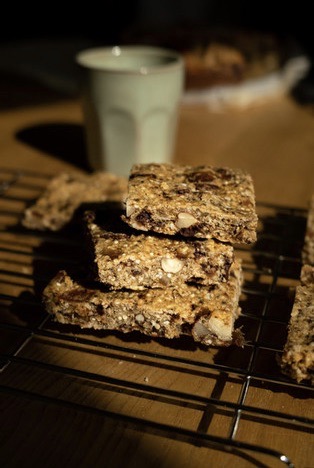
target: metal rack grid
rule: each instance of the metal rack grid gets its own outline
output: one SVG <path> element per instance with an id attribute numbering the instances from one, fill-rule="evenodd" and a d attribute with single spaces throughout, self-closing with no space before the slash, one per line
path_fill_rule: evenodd
<path id="1" fill-rule="evenodd" d="M 280 373 L 278 362 L 286 337 L 286 328 L 293 302 L 293 290 L 298 281 L 301 266 L 300 255 L 303 243 L 306 215 L 305 210 L 262 203 L 257 204 L 260 222 L 258 240 L 254 246 L 236 248 L 238 256 L 242 258 L 245 280 L 241 301 L 242 315 L 238 321 L 247 339 L 243 348 L 205 349 L 197 346 L 187 337 L 177 340 L 152 340 L 135 333 L 124 337 L 118 333 L 81 331 L 77 328 L 55 324 L 43 309 L 40 298 L 41 290 L 60 268 L 80 268 L 82 247 L 75 225 L 57 233 L 44 233 L 25 230 L 20 223 L 24 208 L 39 195 L 51 175 L 28 171 L 18 172 L 3 168 L 0 172 L 0 320 L 1 366 L 0 389 L 2 395 L 34 400 L 96 414 L 147 432 L 157 433 L 162 437 L 184 441 L 191 444 L 241 456 L 263 466 L 263 458 L 293 467 L 294 463 L 284 451 L 249 440 L 250 424 L 287 428 L 307 434 L 313 430 L 314 420 L 294 406 L 289 410 L 274 406 L 250 404 L 250 392 L 259 390 L 267 402 L 268 395 L 278 393 L 301 394 L 304 399 L 312 397 L 313 388 L 307 383 L 298 384 Z M 72 395 L 85 385 L 97 388 L 96 397 L 86 401 Z M 54 385 L 47 386 L 39 384 L 34 388 L 30 383 L 35 378 L 39 381 L 57 381 L 63 390 L 59 395 L 54 392 Z M 142 401 L 150 402 L 144 415 L 132 410 Z M 180 417 L 177 426 L 167 422 L 166 412 L 173 418 L 179 411 Z M 67 358 L 62 361 L 53 358 L 56 350 Z M 22 373 L 25 384 L 17 383 L 16 373 Z M 103 404 L 104 400 L 115 401 L 119 401 L 119 405 Z M 163 374 L 163 385 L 158 384 L 158 372 Z M 133 404 L 125 405 L 125 395 Z"/>

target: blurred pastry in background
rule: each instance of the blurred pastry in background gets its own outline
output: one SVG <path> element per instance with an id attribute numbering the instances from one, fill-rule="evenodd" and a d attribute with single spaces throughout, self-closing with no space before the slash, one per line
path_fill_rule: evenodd
<path id="1" fill-rule="evenodd" d="M 240 50 L 230 45 L 223 44 L 218 42 L 213 42 L 205 47 L 197 47 L 183 52 L 186 70 L 186 81 L 185 83 L 186 89 L 196 89 L 228 83 L 237 83 L 243 80 L 246 68 L 246 61 L 244 56 Z"/>
<path id="2" fill-rule="evenodd" d="M 211 110 L 218 111 L 224 111 L 230 109 L 244 109 L 266 103 L 291 92 L 300 80 L 306 76 L 310 68 L 311 64 L 309 59 L 292 39 L 279 37 L 273 34 L 248 31 L 233 31 L 207 37 L 202 46 L 189 48 L 182 51 L 186 66 L 186 92 L 183 100 L 186 104 L 203 103 Z"/>
<path id="3" fill-rule="evenodd" d="M 183 104 L 202 104 L 212 111 L 223 112 L 231 110 L 242 110 L 270 102 L 287 94 L 291 94 L 299 82 L 307 76 L 311 66 L 311 60 L 293 37 L 288 37 L 270 32 L 221 27 L 222 28 L 175 28 L 170 31 L 149 31 L 133 33 L 123 39 L 127 42 L 137 42 L 157 45 L 177 50 L 181 52 L 185 61 L 185 93 L 183 99 Z"/>

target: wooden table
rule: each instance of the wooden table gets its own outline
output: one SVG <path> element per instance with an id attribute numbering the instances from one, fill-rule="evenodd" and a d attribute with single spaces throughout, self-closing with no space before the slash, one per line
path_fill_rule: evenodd
<path id="1" fill-rule="evenodd" d="M 274 234 L 264 236 L 263 250 L 272 245 L 272 255 L 262 264 L 245 249 L 241 253 L 245 261 L 247 287 L 258 287 L 258 294 L 249 294 L 243 300 L 248 314 L 243 323 L 248 332 L 248 345 L 242 348 L 233 347 L 223 350 L 197 348 L 186 338 L 173 343 L 111 333 L 83 332 L 51 323 L 42 309 L 36 289 L 42 287 L 52 270 L 57 268 L 72 255 L 79 260 L 81 247 L 49 234 L 28 233 L 17 224 L 27 196 L 43 187 L 47 180 L 37 174 L 53 175 L 62 170 L 81 172 L 85 169 L 81 108 L 77 99 L 59 99 L 54 101 L 2 109 L 0 115 L 0 178 L 11 181 L 18 170 L 17 184 L 0 199 L 0 300 L 0 341 L 3 369 L 0 379 L 1 401 L 0 464 L 4 467 L 160 467 L 175 468 L 277 466 L 285 465 L 271 451 L 284 454 L 299 468 L 314 467 L 313 433 L 306 419 L 314 416 L 313 401 L 309 385 L 295 385 L 279 375 L 275 360 L 278 348 L 282 347 L 286 320 L 292 305 L 290 290 L 297 282 L 298 260 L 291 261 L 293 272 L 287 279 L 284 274 L 274 284 L 273 265 L 283 260 L 273 246 Z M 254 178 L 257 199 L 268 223 L 274 229 L 291 218 L 304 227 L 305 212 L 310 196 L 314 191 L 314 114 L 312 109 L 299 106 L 287 97 L 250 110 L 215 114 L 202 107 L 181 107 L 175 160 L 182 163 L 225 165 L 247 169 Z M 274 315 L 272 320 L 253 316 L 261 311 Z M 287 211 L 271 207 L 266 204 L 297 208 Z M 256 451 L 255 446 L 267 449 Z"/>

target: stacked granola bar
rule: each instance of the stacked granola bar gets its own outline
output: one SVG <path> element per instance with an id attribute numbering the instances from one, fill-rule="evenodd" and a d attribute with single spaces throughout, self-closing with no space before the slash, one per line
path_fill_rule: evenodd
<path id="1" fill-rule="evenodd" d="M 255 241 L 257 221 L 253 183 L 251 177 L 242 171 L 204 166 L 198 167 L 163 164 L 142 164 L 133 166 L 129 179 L 125 211 L 111 222 L 107 217 L 101 219 L 97 213 L 87 213 L 85 219 L 89 242 L 93 256 L 92 263 L 96 285 L 85 285 L 74 280 L 63 270 L 46 287 L 43 296 L 47 310 L 60 322 L 75 324 L 87 328 L 119 330 L 123 332 L 138 331 L 150 336 L 172 338 L 188 333 L 196 341 L 206 345 L 228 345 L 239 340 L 239 332 L 234 331 L 234 323 L 240 312 L 239 303 L 242 281 L 241 262 L 235 258 L 233 243 L 250 243 Z"/>

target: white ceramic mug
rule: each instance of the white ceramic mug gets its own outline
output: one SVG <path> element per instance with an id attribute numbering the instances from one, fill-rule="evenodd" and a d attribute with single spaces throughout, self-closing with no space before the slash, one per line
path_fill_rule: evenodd
<path id="1" fill-rule="evenodd" d="M 87 150 L 91 168 L 95 170 L 106 170 L 115 174 L 127 176 L 133 163 L 170 162 L 174 153 L 177 123 L 178 108 L 184 87 L 184 67 L 181 55 L 174 51 L 156 47 L 135 45 L 127 46 L 103 47 L 81 51 L 75 58 L 81 70 L 81 86 L 82 106 L 85 123 Z"/>

